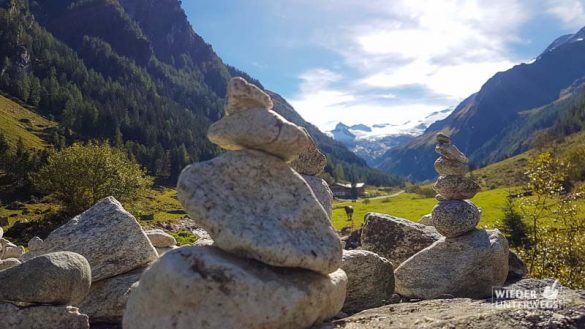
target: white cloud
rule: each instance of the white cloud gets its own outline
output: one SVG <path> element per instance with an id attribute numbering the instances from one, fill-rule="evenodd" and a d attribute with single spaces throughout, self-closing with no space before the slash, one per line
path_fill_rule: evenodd
<path id="1" fill-rule="evenodd" d="M 546 0 L 546 11 L 550 14 L 556 17 L 562 21 L 567 27 L 575 28 L 579 28 L 585 25 L 585 1 L 581 0 Z"/>
<path id="2" fill-rule="evenodd" d="M 397 123 L 415 119 L 417 115 L 422 115 L 454 105 L 480 88 L 483 83 L 497 72 L 511 68 L 516 61 L 510 58 L 509 46 L 521 41 L 517 34 L 520 27 L 532 13 L 518 0 L 497 0 L 487 1 L 451 0 L 435 1 L 413 0 L 381 1 L 338 0 L 340 1 L 314 1 L 313 10 L 343 16 L 343 24 L 320 28 L 311 39 L 318 45 L 336 53 L 343 59 L 344 67 L 340 69 L 311 69 L 301 75 L 301 86 L 291 102 L 302 115 L 322 128 L 340 120 L 348 124 L 372 122 L 376 123 Z M 421 92 L 414 96 L 394 91 L 406 87 L 418 88 Z M 396 97 L 382 97 L 389 94 Z"/>

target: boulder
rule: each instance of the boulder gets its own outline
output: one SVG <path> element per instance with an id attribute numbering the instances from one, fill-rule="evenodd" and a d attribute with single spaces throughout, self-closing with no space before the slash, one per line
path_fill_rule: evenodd
<path id="1" fill-rule="evenodd" d="M 34 236 L 28 243 L 28 247 L 29 251 L 36 251 L 42 249 L 43 241 L 42 239 L 37 236 Z"/>
<path id="2" fill-rule="evenodd" d="M 90 209 L 72 219 L 67 223 L 53 231 L 44 241 L 40 249 L 27 254 L 28 258 L 38 255 L 58 251 L 71 251 L 82 255 L 88 260 L 92 270 L 92 276 L 93 282 L 118 275 L 146 265 L 158 258 L 158 254 L 134 217 L 124 209 L 120 203 L 113 197 L 109 197 L 100 201 Z"/>
<path id="3" fill-rule="evenodd" d="M 315 195 L 320 204 L 322 205 L 330 219 L 332 218 L 332 212 L 333 194 L 326 181 L 325 181 L 319 177 L 313 176 L 306 176 L 304 175 L 302 176 L 309 186 Z"/>
<path id="4" fill-rule="evenodd" d="M 171 235 L 165 232 L 161 229 L 153 229 L 151 230 L 146 230 L 145 233 L 148 238 L 152 244 L 156 248 L 166 248 L 176 246 L 177 242 L 175 238 Z"/>
<path id="5" fill-rule="evenodd" d="M 197 328 L 248 329 L 271 328 L 307 328 L 314 324 L 334 316 L 342 307 L 346 292 L 347 277 L 342 270 L 326 275 L 300 269 L 272 267 L 252 260 L 242 259 L 211 246 L 190 246 L 177 249 L 166 254 L 144 272 L 138 285 L 132 289 L 123 319 L 123 328 L 128 329 L 135 329 L 173 328 L 178 329 Z"/>
<path id="6" fill-rule="evenodd" d="M 130 288 L 133 284 L 139 281 L 142 273 L 146 269 L 142 268 L 130 272 L 96 282 L 92 284 L 89 294 L 85 298 L 82 303 L 78 304 L 81 312 L 88 315 L 92 323 L 121 323 L 126 306 L 129 294 Z"/>
<path id="7" fill-rule="evenodd" d="M 184 169 L 179 178 L 177 195 L 185 210 L 195 222 L 209 233 L 217 247 L 229 252 L 245 257 L 253 258 L 272 266 L 304 268 L 326 274 L 333 272 L 340 267 L 342 250 L 340 241 L 332 226 L 328 216 L 303 178 L 280 159 L 262 152 L 249 150 L 224 153 L 209 161 L 193 164 Z"/>
<path id="8" fill-rule="evenodd" d="M 449 175 L 463 176 L 467 174 L 469 170 L 469 165 L 458 161 L 450 160 L 441 156 L 435 161 L 434 166 L 435 170 L 439 173 L 440 176 L 451 176 Z"/>
<path id="9" fill-rule="evenodd" d="M 76 307 L 68 306 L 51 306 L 47 305 L 28 307 L 19 307 L 9 303 L 0 303 L 0 328 L 5 329 L 89 329 L 89 325 L 88 316 L 80 313 Z"/>
<path id="10" fill-rule="evenodd" d="M 5 301 L 29 303 L 37 303 L 61 305 L 76 305 L 82 301 L 89 291 L 91 283 L 91 271 L 87 260 L 81 255 L 70 252 L 56 252 L 36 257 L 23 263 L 0 272 L 0 301 Z"/>
<path id="11" fill-rule="evenodd" d="M 421 250 L 427 247 L 442 237 L 434 227 L 418 224 L 408 220 L 394 217 L 389 215 L 374 213 L 370 213 L 366 215 L 361 236 L 362 249 L 371 251 L 387 259 L 396 267 L 404 261 Z"/>
<path id="12" fill-rule="evenodd" d="M 440 176 L 437 181 L 433 186 L 434 190 L 446 199 L 451 200 L 461 200 L 470 199 L 474 197 L 480 190 L 480 186 L 472 179 L 464 176 L 455 176 L 451 175 L 449 176 Z"/>
<path id="13" fill-rule="evenodd" d="M 422 216 L 418 223 L 424 225 L 429 226 L 433 226 L 432 218 L 432 214 L 429 214 Z"/>
<path id="14" fill-rule="evenodd" d="M 6 258 L 8 259 L 0 260 L 0 271 L 5 270 L 10 268 L 21 264 L 20 260 L 19 260 L 15 258 Z"/>
<path id="15" fill-rule="evenodd" d="M 465 235 L 454 238 L 443 238 L 418 253 L 401 264 L 395 271 L 396 293 L 409 298 L 432 299 L 444 295 L 450 295 L 456 297 L 483 298 L 491 296 L 492 288 L 502 286 L 506 279 L 508 272 L 508 244 L 506 238 L 497 230 L 476 230 Z"/>
<path id="16" fill-rule="evenodd" d="M 314 141 L 305 128 L 301 127 L 301 128 L 307 135 L 309 139 L 308 147 L 299 154 L 298 158 L 292 161 L 290 165 L 294 170 L 303 175 L 310 176 L 315 176 L 322 172 L 327 163 L 327 160 L 325 155 L 319 151 L 318 147 Z"/>
<path id="17" fill-rule="evenodd" d="M 475 229 L 480 219 L 480 213 L 478 208 L 470 201 L 454 200 L 442 201 L 432 209 L 432 223 L 438 232 L 447 237 L 454 237 L 462 235 Z"/>
<path id="18" fill-rule="evenodd" d="M 20 258 L 25 252 L 25 251 L 24 247 L 16 245 L 3 238 L 0 238 L 0 244 L 1 248 L 0 253 L 0 259 L 16 258 Z"/>
<path id="19" fill-rule="evenodd" d="M 454 145 L 450 143 L 444 143 L 440 142 L 435 148 L 436 152 L 445 158 L 454 161 L 460 162 L 466 164 L 469 162 L 468 158 Z"/>
<path id="20" fill-rule="evenodd" d="M 214 242 L 208 232 L 201 228 L 197 228 L 197 229 L 192 230 L 192 232 L 197 238 L 197 239 L 193 245 L 213 245 Z"/>
<path id="21" fill-rule="evenodd" d="M 0 240 L 3 236 L 4 232 L 2 227 L 0 225 Z"/>
<path id="22" fill-rule="evenodd" d="M 177 246 L 172 246 L 170 247 L 163 248 L 157 247 L 156 249 L 159 256 L 159 257 L 163 255 L 167 252 L 175 249 L 179 247 Z"/>
<path id="23" fill-rule="evenodd" d="M 523 278 L 527 275 L 528 271 L 525 264 L 516 253 L 511 250 L 509 252 L 508 261 L 509 267 L 507 279 L 506 281 L 510 282 L 519 280 Z"/>
<path id="24" fill-rule="evenodd" d="M 273 103 L 269 95 L 253 84 L 249 83 L 241 77 L 233 77 L 228 84 L 227 91 L 225 110 L 226 115 L 230 115 L 239 111 L 243 111 L 256 108 L 269 109 L 273 108 Z"/>
<path id="25" fill-rule="evenodd" d="M 370 251 L 362 250 L 343 250 L 342 267 L 348 278 L 346 299 L 342 311 L 351 314 L 367 309 L 381 306 L 388 303 L 394 291 L 394 269 L 391 263 L 387 260 Z"/>
<path id="26" fill-rule="evenodd" d="M 305 150 L 309 144 L 309 138 L 306 132 L 296 125 L 288 121 L 279 114 L 273 111 L 264 109 L 252 109 L 241 112 L 237 112 L 225 117 L 214 123 L 209 127 L 207 136 L 210 141 L 227 150 L 255 149 L 272 154 L 286 161 L 291 161 L 297 158 L 299 154 Z"/>
<path id="27" fill-rule="evenodd" d="M 542 295 L 543 290 L 552 285 L 550 281 L 529 279 L 521 281 L 507 288 L 537 292 L 534 299 L 526 300 L 515 298 L 508 302 L 516 302 L 517 307 L 500 306 L 490 299 L 476 300 L 464 298 L 438 299 L 388 305 L 378 308 L 367 310 L 355 315 L 320 325 L 314 329 L 394 329 L 413 328 L 490 329 L 494 328 L 503 329 L 563 328 L 570 329 L 582 328 L 585 321 L 585 299 L 584 295 L 567 288 L 562 288 L 556 300 L 552 303 Z M 532 305 L 542 305 L 537 308 Z"/>

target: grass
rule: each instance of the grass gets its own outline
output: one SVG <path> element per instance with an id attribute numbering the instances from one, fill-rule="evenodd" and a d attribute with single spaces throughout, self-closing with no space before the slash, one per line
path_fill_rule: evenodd
<path id="1" fill-rule="evenodd" d="M 382 213 L 418 222 L 422 216 L 431 213 L 432 209 L 438 202 L 433 198 L 427 198 L 417 194 L 411 193 L 403 193 L 395 197 L 384 198 L 371 200 L 364 202 L 366 200 L 360 200 L 356 202 L 334 202 L 332 219 L 334 227 L 338 230 L 350 224 L 348 221 L 343 207 L 349 205 L 354 207 L 354 225 L 359 228 L 363 223 L 365 215 L 370 212 L 375 212 Z M 480 192 L 472 200 L 477 206 L 483 209 L 479 227 L 494 228 L 503 215 L 503 210 L 508 192 L 508 188 L 502 188 Z"/>
<path id="2" fill-rule="evenodd" d="M 17 103 L 3 96 L 0 96 L 0 132 L 4 133 L 10 145 L 14 147 L 20 138 L 27 147 L 33 149 L 43 149 L 49 145 L 45 142 L 47 132 L 58 124 L 46 119 L 39 115 L 23 107 Z"/>

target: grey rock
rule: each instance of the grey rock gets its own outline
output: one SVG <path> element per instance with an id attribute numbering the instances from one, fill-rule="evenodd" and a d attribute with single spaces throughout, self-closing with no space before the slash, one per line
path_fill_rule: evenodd
<path id="1" fill-rule="evenodd" d="M 449 200 L 445 201 L 442 201 L 432 209 L 432 223 L 439 233 L 447 237 L 454 237 L 462 235 L 473 230 L 479 222 L 480 218 L 480 211 L 473 203 L 467 200 Z"/>
<path id="2" fill-rule="evenodd" d="M 311 176 L 315 176 L 322 172 L 327 163 L 327 160 L 325 155 L 319 151 L 318 147 L 314 141 L 305 128 L 301 127 L 301 128 L 307 135 L 309 139 L 308 147 L 299 154 L 298 158 L 294 160 L 290 163 L 291 167 L 299 173 L 303 175 Z"/>
<path id="3" fill-rule="evenodd" d="M 169 252 L 144 272 L 138 285 L 132 289 L 123 320 L 123 328 L 128 329 L 174 328 L 179 329 L 196 328 L 249 329 L 272 328 L 307 328 L 314 324 L 334 316 L 342 307 L 346 291 L 347 277 L 342 270 L 326 275 L 300 269 L 272 267 L 252 260 L 243 259 L 210 246 L 188 246 Z"/>
<path id="4" fill-rule="evenodd" d="M 442 237 L 434 227 L 417 224 L 405 219 L 402 219 L 387 215 L 375 213 L 369 213 L 366 216 L 361 236 L 362 249 L 371 251 L 389 260 L 396 267 L 404 261 L 421 250 L 427 247 Z"/>
<path id="5" fill-rule="evenodd" d="M 25 252 L 25 251 L 24 247 L 20 246 L 18 246 L 3 238 L 0 238 L 0 259 L 16 258 L 20 258 Z"/>
<path id="6" fill-rule="evenodd" d="M 342 250 L 340 241 L 330 222 L 329 218 L 303 178 L 281 160 L 266 153 L 250 150 L 223 153 L 216 158 L 209 161 L 193 164 L 184 169 L 179 178 L 177 196 L 186 211 L 194 221 L 211 235 L 216 246 L 224 250 L 245 257 L 253 258 L 273 266 L 305 268 L 325 274 L 331 273 L 340 267 Z"/>
<path id="7" fill-rule="evenodd" d="M 169 247 L 158 247 L 154 248 L 156 249 L 159 256 L 159 257 L 165 254 L 165 253 L 178 248 L 178 246 L 173 246 Z"/>
<path id="8" fill-rule="evenodd" d="M 433 186 L 434 190 L 438 192 L 442 196 L 447 199 L 456 200 L 472 199 L 480 190 L 480 186 L 472 179 L 467 177 L 461 176 L 440 176 L 437 181 Z"/>
<path id="9" fill-rule="evenodd" d="M 27 254 L 29 258 L 38 255 L 58 251 L 71 251 L 83 255 L 90 263 L 92 270 L 92 276 L 93 282 L 118 275 L 146 265 L 158 258 L 158 254 L 134 217 L 124 209 L 120 203 L 113 197 L 109 197 L 102 200 L 88 210 L 72 219 L 67 223 L 53 231 L 43 242 L 41 249 Z"/>
<path id="10" fill-rule="evenodd" d="M 509 265 L 509 269 L 507 279 L 506 281 L 516 281 L 525 277 L 528 272 L 527 268 L 525 264 L 516 253 L 511 250 L 509 252 L 509 257 L 508 261 Z"/>
<path id="11" fill-rule="evenodd" d="M 322 205 L 330 219 L 332 218 L 332 212 L 333 194 L 326 181 L 325 181 L 319 177 L 313 176 L 306 176 L 304 175 L 302 176 L 309 186 L 315 195 L 320 204 Z"/>
<path id="12" fill-rule="evenodd" d="M 422 216 L 418 223 L 424 225 L 429 226 L 433 226 L 432 218 L 432 214 L 429 214 Z"/>
<path id="13" fill-rule="evenodd" d="M 84 314 L 80 314 L 76 307 L 68 306 L 47 306 L 19 307 L 9 303 L 0 303 L 0 329 L 89 329 L 89 323 L 88 316 Z"/>
<path id="14" fill-rule="evenodd" d="M 225 110 L 226 115 L 230 115 L 239 111 L 258 108 L 266 109 L 270 109 L 273 107 L 273 103 L 269 95 L 256 86 L 248 82 L 241 77 L 234 77 L 229 81 L 227 88 L 227 92 Z"/>
<path id="15" fill-rule="evenodd" d="M 395 271 L 396 293 L 409 298 L 432 299 L 442 295 L 451 295 L 455 297 L 482 298 L 491 296 L 493 287 L 503 286 L 508 273 L 508 244 L 506 238 L 497 230 L 477 230 L 459 237 L 439 240 L 402 263 Z"/>
<path id="16" fill-rule="evenodd" d="M 355 315 L 321 325 L 314 328 L 325 329 L 389 329 L 420 328 L 439 329 L 443 328 L 462 329 L 472 328 L 477 329 L 515 329 L 558 328 L 573 329 L 582 328 L 585 321 L 585 295 L 579 293 L 572 290 L 563 288 L 559 294 L 557 300 L 562 307 L 558 308 L 548 307 L 529 308 L 529 303 L 519 303 L 517 307 L 502 307 L 497 305 L 489 299 L 483 300 L 474 300 L 466 298 L 439 299 L 416 302 L 395 304 L 368 310 Z M 545 287 L 551 285 L 551 281 L 537 280 L 523 280 L 507 288 L 542 291 Z M 531 301 L 532 305 L 541 304 L 555 306 L 538 293 L 537 298 Z"/>
<path id="17" fill-rule="evenodd" d="M 450 176 L 448 175 L 462 176 L 466 175 L 469 171 L 469 165 L 458 161 L 450 160 L 441 156 L 435 161 L 434 166 L 435 170 L 442 176 Z"/>
<path id="18" fill-rule="evenodd" d="M 6 258 L 8 259 L 0 260 L 0 271 L 8 269 L 21 264 L 21 261 L 15 258 Z"/>
<path id="19" fill-rule="evenodd" d="M 146 230 L 145 233 L 148 238 L 152 244 L 156 248 L 166 248 L 171 247 L 177 245 L 176 239 L 171 235 L 165 232 L 161 229 L 153 229 L 151 230 Z"/>
<path id="20" fill-rule="evenodd" d="M 56 252 L 36 257 L 23 263 L 0 272 L 0 301 L 5 301 L 29 303 L 37 303 L 61 305 L 76 305 L 81 302 L 88 293 L 91 283 L 91 272 L 88 262 L 83 256 L 70 252 Z"/>
<path id="21" fill-rule="evenodd" d="M 37 236 L 34 236 L 28 243 L 28 247 L 29 251 L 36 251 L 42 249 L 43 241 L 42 239 Z"/>
<path id="22" fill-rule="evenodd" d="M 207 137 L 212 143 L 216 144 L 225 149 L 230 150 L 255 149 L 272 154 L 286 161 L 291 161 L 297 158 L 300 153 L 307 149 L 309 142 L 309 138 L 306 132 L 296 125 L 288 121 L 283 117 L 274 111 L 263 109 L 253 109 L 241 112 L 237 112 L 231 115 L 227 116 L 216 122 L 209 127 Z"/>
<path id="23" fill-rule="evenodd" d="M 457 161 L 466 164 L 469 162 L 468 158 L 454 145 L 452 144 L 440 143 L 435 147 L 435 151 L 442 156 L 450 160 Z"/>
<path id="24" fill-rule="evenodd" d="M 442 144 L 451 144 L 451 140 L 450 136 L 447 135 L 442 133 L 438 133 L 436 136 L 437 143 Z"/>
<path id="25" fill-rule="evenodd" d="M 213 245 L 214 242 L 208 232 L 201 228 L 196 228 L 198 229 L 192 230 L 192 231 L 194 235 L 198 238 L 193 245 L 209 245 L 207 246 Z"/>
<path id="26" fill-rule="evenodd" d="M 123 274 L 96 282 L 92 284 L 90 291 L 83 301 L 79 306 L 80 311 L 90 317 L 91 322 L 112 323 L 117 323 L 121 322 L 126 306 L 131 286 L 140 280 L 142 273 L 145 269 L 141 268 L 128 273 Z"/>
<path id="27" fill-rule="evenodd" d="M 351 314 L 367 309 L 381 306 L 387 303 L 392 297 L 394 290 L 394 269 L 391 263 L 387 260 L 372 252 L 364 250 L 344 250 L 341 269 L 344 270 L 348 278 L 347 291 L 346 299 L 342 311 Z"/>

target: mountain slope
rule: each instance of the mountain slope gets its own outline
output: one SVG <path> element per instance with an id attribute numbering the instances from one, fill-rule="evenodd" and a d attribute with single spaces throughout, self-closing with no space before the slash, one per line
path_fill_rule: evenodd
<path id="1" fill-rule="evenodd" d="M 0 0 L 0 90 L 37 109 L 40 114 L 53 118 L 59 123 L 57 140 L 69 143 L 79 140 L 108 140 L 117 146 L 124 147 L 161 182 L 173 184 L 181 169 L 190 162 L 208 160 L 221 151 L 207 140 L 206 131 L 210 124 L 222 117 L 227 83 L 232 76 L 241 75 L 260 86 L 259 82 L 240 71 L 225 64 L 205 41 L 193 31 L 178 0 Z M 326 153 L 331 164 L 327 169 L 331 175 L 336 165 L 359 172 L 361 177 L 368 177 L 370 170 L 363 161 L 351 154 L 344 146 L 335 143 L 305 121 L 291 109 L 285 116 L 308 129 Z M 388 181 L 389 176 L 381 174 Z"/>
<path id="2" fill-rule="evenodd" d="M 544 106 L 558 99 L 562 90 L 570 86 L 577 80 L 585 76 L 585 43 L 581 37 L 565 37 L 547 50 L 532 63 L 518 65 L 507 71 L 498 73 L 486 82 L 477 93 L 466 99 L 447 118 L 432 125 L 423 134 L 410 143 L 389 151 L 385 156 L 381 168 L 387 172 L 411 177 L 416 180 L 432 179 L 436 175 L 433 169 L 435 155 L 433 150 L 434 144 L 433 136 L 438 132 L 442 131 L 451 135 L 453 140 L 470 158 L 473 164 L 478 165 L 490 163 L 522 151 L 522 147 L 511 151 L 505 155 L 500 152 L 502 136 L 522 124 L 522 112 Z M 584 34 L 583 30 L 575 35 Z"/>

